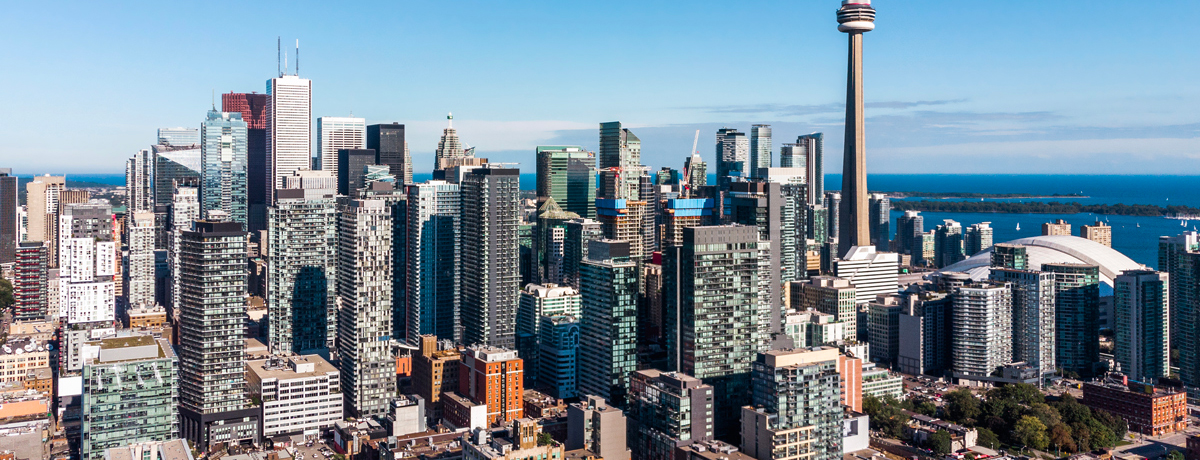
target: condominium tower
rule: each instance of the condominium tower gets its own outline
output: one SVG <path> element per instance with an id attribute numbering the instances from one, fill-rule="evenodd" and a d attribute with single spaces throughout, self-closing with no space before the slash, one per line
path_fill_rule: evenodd
<path id="1" fill-rule="evenodd" d="M 462 210 L 461 266 L 462 272 L 460 315 L 463 328 L 463 342 L 469 345 L 487 345 L 515 349 L 515 328 L 520 278 L 518 234 L 521 217 L 519 170 L 508 168 L 478 168 L 470 171 L 461 182 Z"/>
<path id="2" fill-rule="evenodd" d="M 229 220 L 246 226 L 248 222 L 247 133 L 246 123 L 241 118 L 240 112 L 221 112 L 213 110 L 208 112 L 207 117 L 201 126 L 201 160 L 202 164 L 200 188 L 201 215 L 207 218 L 212 211 L 220 211 L 226 214 Z"/>
<path id="3" fill-rule="evenodd" d="M 332 188 L 282 188 L 277 190 L 277 200 L 268 209 L 268 220 L 266 240 L 266 304 L 269 315 L 267 339 L 268 348 L 275 354 L 308 353 L 333 348 L 336 327 L 336 282 L 338 258 L 337 251 L 337 219 L 335 193 Z"/>
<path id="4" fill-rule="evenodd" d="M 460 286 L 462 267 L 460 263 L 462 198 L 459 184 L 442 181 L 429 181 L 407 186 L 406 264 L 407 268 L 406 294 L 402 300 L 406 305 L 406 342 L 417 346 L 422 335 L 435 335 L 441 340 L 462 341 L 462 329 L 460 322 Z"/>

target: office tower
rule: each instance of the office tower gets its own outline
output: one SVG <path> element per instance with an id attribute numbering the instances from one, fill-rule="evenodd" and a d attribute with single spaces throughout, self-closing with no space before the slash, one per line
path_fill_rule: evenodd
<path id="1" fill-rule="evenodd" d="M 839 212 L 840 230 L 838 234 L 839 255 L 845 255 L 852 247 L 869 245 L 867 181 L 865 143 L 865 127 L 863 93 L 862 34 L 874 29 L 875 11 L 868 0 L 857 2 L 844 1 L 837 13 L 839 31 L 849 33 L 849 57 L 842 185 L 842 195 L 846 202 Z"/>
<path id="2" fill-rule="evenodd" d="M 141 149 L 126 161 L 126 184 L 127 208 L 132 211 L 153 210 L 154 203 L 153 190 L 154 157 L 149 149 Z"/>
<path id="3" fill-rule="evenodd" d="M 760 178 L 762 173 L 760 171 L 763 169 L 772 167 L 772 134 L 770 125 L 762 124 L 756 124 L 752 126 L 750 134 L 749 156 L 749 177 L 754 178 Z"/>
<path id="4" fill-rule="evenodd" d="M 673 189 L 680 184 L 680 178 L 679 171 L 675 170 L 672 168 L 663 166 L 654 176 L 654 185 L 663 185 L 672 186 Z"/>
<path id="5" fill-rule="evenodd" d="M 401 185 L 414 183 L 413 178 L 413 165 L 406 140 L 405 133 L 405 125 L 394 122 L 390 124 L 378 124 L 366 126 L 366 148 L 376 151 L 376 165 L 389 165 L 391 173 Z"/>
<path id="6" fill-rule="evenodd" d="M 248 187 L 247 185 L 249 232 L 256 232 L 266 228 L 266 181 L 262 180 L 267 174 L 268 169 L 267 162 L 267 106 L 270 96 L 266 94 L 244 93 L 227 93 L 222 95 L 222 112 L 239 112 L 247 126 L 247 167 Z M 172 189 L 168 186 L 168 193 Z"/>
<path id="7" fill-rule="evenodd" d="M 1064 263 L 1042 264 L 1041 270 L 1054 275 L 1055 345 L 1056 354 L 1055 361 L 1059 369 L 1087 378 L 1095 374 L 1099 362 L 1099 267 L 1094 265 Z"/>
<path id="8" fill-rule="evenodd" d="M 538 365 L 536 369 L 538 386 L 545 389 L 550 396 L 561 399 L 571 398 L 579 396 L 577 389 L 578 362 L 581 331 L 578 314 L 574 316 L 543 316 L 539 317 L 538 335 Z"/>
<path id="9" fill-rule="evenodd" d="M 193 223 L 193 229 L 180 232 L 179 263 L 180 291 L 177 307 L 180 327 L 178 339 L 181 435 L 195 444 L 198 450 L 204 451 L 217 442 L 234 443 L 243 439 L 258 440 L 257 410 L 250 407 L 245 390 L 244 364 L 245 360 L 246 274 L 246 235 L 240 223 L 200 220 Z"/>
<path id="10" fill-rule="evenodd" d="M 112 208 L 107 204 L 71 204 L 63 207 L 59 220 L 59 240 L 60 308 L 66 313 L 68 324 L 104 322 L 111 323 L 115 318 L 115 291 L 114 276 L 120 260 L 119 244 L 114 234 Z"/>
<path id="11" fill-rule="evenodd" d="M 364 179 L 367 166 L 375 164 L 376 152 L 369 149 L 341 149 L 336 152 L 337 158 L 336 165 L 337 193 L 344 196 L 357 196 L 359 190 L 365 186 Z"/>
<path id="12" fill-rule="evenodd" d="M 926 291 L 905 294 L 902 299 L 903 310 L 899 317 L 898 370 L 903 373 L 914 375 L 943 375 L 951 366 L 951 297 L 944 293 Z"/>
<path id="13" fill-rule="evenodd" d="M 311 169 L 311 131 L 311 80 L 293 75 L 281 75 L 267 81 L 266 132 L 265 184 L 263 201 L 266 206 L 274 202 L 275 192 L 283 178 L 293 175 L 295 171 Z"/>
<path id="14" fill-rule="evenodd" d="M 808 187 L 808 204 L 813 205 L 820 205 L 825 192 L 824 181 L 823 156 L 823 133 L 813 133 L 811 134 L 798 136 L 796 143 L 797 150 L 794 158 L 802 156 L 804 160 L 800 164 L 797 159 L 793 159 L 790 164 L 784 164 L 781 158 L 781 166 L 788 167 L 804 167 L 806 172 L 806 183 Z"/>
<path id="15" fill-rule="evenodd" d="M 533 278 L 539 282 L 559 284 L 563 283 L 563 256 L 566 222 L 580 218 L 576 213 L 564 211 L 553 197 L 549 197 L 541 204 L 537 212 L 536 226 L 531 244 L 534 257 Z"/>
<path id="16" fill-rule="evenodd" d="M 1028 262 L 1028 257 L 1026 247 L 1018 244 L 1004 243 L 994 244 L 991 260 L 991 267 L 1009 268 L 1020 270 L 1027 270 Z"/>
<path id="17" fill-rule="evenodd" d="M 713 440 L 715 435 L 713 422 L 714 388 L 691 376 L 675 372 L 663 372 L 656 369 L 644 369 L 631 373 L 629 403 L 627 409 L 628 422 L 631 427 L 629 444 L 635 460 L 674 460 L 676 448 Z"/>
<path id="18" fill-rule="evenodd" d="M 247 381 L 251 396 L 260 399 L 264 424 L 262 436 L 267 438 L 306 432 L 310 433 L 334 429 L 335 424 L 343 420 L 343 398 L 339 389 L 339 371 L 319 355 L 300 355 L 285 358 L 277 356 L 247 361 L 246 366 Z M 295 390 L 303 387 L 303 393 Z"/>
<path id="19" fill-rule="evenodd" d="M 626 417 L 623 411 L 606 403 L 604 398 L 592 395 L 587 395 L 579 402 L 567 407 L 568 431 L 566 450 L 585 449 L 601 458 L 619 460 L 629 460 L 631 453 L 626 440 Z"/>
<path id="20" fill-rule="evenodd" d="M 222 112 L 213 110 L 208 112 L 206 120 L 201 125 L 201 148 L 202 164 L 200 190 L 201 215 L 205 216 L 214 211 L 221 211 L 228 216 L 227 220 L 240 223 L 245 227 L 248 223 L 247 132 L 246 123 L 242 121 L 240 113 Z"/>
<path id="21" fill-rule="evenodd" d="M 840 355 L 836 348 L 824 347 L 819 349 L 801 350 L 775 350 L 758 354 L 753 366 L 753 405 L 741 408 L 741 451 L 759 460 L 771 460 L 787 458 L 809 458 L 817 460 L 834 460 L 842 457 L 841 441 L 842 410 L 839 403 L 841 399 L 841 379 L 838 367 Z"/>
<path id="22" fill-rule="evenodd" d="M 857 302 L 861 304 L 874 300 L 875 296 L 895 294 L 898 289 L 898 275 L 899 257 L 897 253 L 883 252 L 876 252 L 874 248 L 865 246 L 853 250 L 842 259 L 836 261 L 833 270 L 835 276 L 848 280 L 856 288 Z"/>
<path id="23" fill-rule="evenodd" d="M 1149 270 L 1127 270 L 1114 279 L 1114 299 L 1115 335 L 1114 358 L 1121 371 L 1132 380 L 1147 383 L 1155 382 L 1169 373 L 1170 327 L 1169 323 L 1170 309 L 1169 282 L 1170 274 Z"/>
<path id="24" fill-rule="evenodd" d="M 1104 245 L 1110 247 L 1112 246 L 1112 228 L 1104 222 L 1098 220 L 1092 225 L 1082 225 L 1080 232 L 1080 236 Z"/>
<path id="25" fill-rule="evenodd" d="M 1006 284 L 977 283 L 956 287 L 951 293 L 952 311 L 951 315 L 952 349 L 951 367 L 956 378 L 963 379 L 987 377 L 1000 367 L 1012 362 L 1013 335 L 1012 326 L 1012 292 Z"/>
<path id="26" fill-rule="evenodd" d="M 784 234 L 782 214 L 785 206 L 781 184 L 768 182 L 744 182 L 731 184 L 730 196 L 731 218 L 732 223 L 754 227 L 758 232 L 758 240 L 768 243 L 765 252 L 766 259 L 761 261 L 768 269 L 761 273 L 770 279 L 765 279 L 770 311 L 770 329 L 772 333 L 779 333 L 783 315 L 781 307 L 781 286 L 782 252 L 794 253 L 797 237 L 796 233 Z"/>
<path id="27" fill-rule="evenodd" d="M 539 328 L 543 316 L 580 316 L 582 299 L 578 291 L 569 286 L 529 284 L 521 291 L 517 313 L 516 335 L 517 351 L 533 371 L 525 376 L 535 383 L 540 365 L 538 353 L 540 349 L 538 340 L 540 336 Z"/>
<path id="28" fill-rule="evenodd" d="M 80 444 L 81 458 L 89 460 L 106 459 L 105 449 L 152 441 L 167 441 L 179 438 L 180 428 L 178 417 L 179 379 L 179 359 L 167 339 L 147 336 L 134 336 L 104 339 L 94 343 L 98 350 L 97 354 L 89 357 L 83 367 L 81 413 L 83 435 Z"/>
<path id="29" fill-rule="evenodd" d="M 155 264 L 154 253 L 155 225 L 153 212 L 133 212 L 126 226 L 128 234 L 128 269 L 125 274 L 127 278 L 124 284 L 127 290 L 127 305 L 132 307 L 153 306 L 155 302 Z"/>
<path id="30" fill-rule="evenodd" d="M 869 195 L 869 220 L 868 224 L 871 244 L 876 247 L 878 251 L 888 251 L 890 247 L 891 230 L 890 225 L 890 214 L 891 206 L 889 196 L 879 193 L 874 193 Z"/>
<path id="31" fill-rule="evenodd" d="M 630 244 L 626 241 L 594 240 L 589 243 L 588 257 L 581 263 L 581 324 L 578 389 L 580 393 L 604 397 L 619 407 L 624 407 L 629 386 L 629 373 L 636 369 L 638 277 L 637 265 L 630 257 Z"/>
<path id="32" fill-rule="evenodd" d="M 639 138 L 627 129 L 623 129 L 620 121 L 600 123 L 599 148 L 597 170 L 603 170 L 611 168 L 619 168 L 621 182 L 619 196 L 605 196 L 605 198 L 633 198 L 637 196 L 638 184 L 638 176 L 636 172 L 641 166 L 641 143 Z"/>
<path id="33" fill-rule="evenodd" d="M 662 344 L 664 337 L 663 333 L 665 324 L 663 297 L 663 278 L 661 253 L 657 253 L 649 260 L 643 262 L 639 267 L 640 272 L 638 326 L 639 347 L 649 347 Z"/>
<path id="34" fill-rule="evenodd" d="M 460 142 L 456 129 L 452 126 L 453 114 L 448 114 L 447 118 L 448 122 L 439 141 L 437 149 L 435 153 L 435 170 L 445 169 L 451 165 L 452 160 L 472 157 L 474 153 L 468 154 Z"/>
<path id="35" fill-rule="evenodd" d="M 1046 236 L 1055 235 L 1072 235 L 1071 224 L 1062 219 L 1058 219 L 1054 222 L 1042 223 L 1042 235 Z"/>
<path id="36" fill-rule="evenodd" d="M 407 290 L 404 300 L 408 317 L 406 324 L 406 341 L 415 346 L 420 336 L 434 335 L 443 340 L 461 341 L 462 333 L 459 323 L 461 267 L 459 263 L 462 202 L 459 185 L 443 181 L 430 181 L 407 186 L 408 220 L 406 242 Z"/>
<path id="37" fill-rule="evenodd" d="M 685 160 L 684 170 L 686 186 L 692 191 L 700 187 L 707 186 L 707 165 L 696 151 L 689 158 Z"/>
<path id="38" fill-rule="evenodd" d="M 20 234 L 22 233 L 20 221 L 18 217 L 18 182 L 17 177 L 13 175 L 10 168 L 0 168 L 0 263 L 14 262 L 17 244 L 22 241 Z"/>
<path id="39" fill-rule="evenodd" d="M 507 423 L 524 417 L 523 401 L 525 364 L 516 351 L 488 346 L 476 346 L 463 349 L 458 378 L 458 393 L 476 403 L 486 406 L 486 427 L 499 423 Z"/>
<path id="40" fill-rule="evenodd" d="M 539 206 L 548 198 L 553 198 L 563 210 L 574 213 L 586 218 L 595 218 L 596 181 L 595 154 L 576 146 L 538 146 L 536 150 L 537 172 L 537 194 Z"/>
<path id="41" fill-rule="evenodd" d="M 965 259 L 963 240 L 963 228 L 959 223 L 950 219 L 945 219 L 944 224 L 936 227 L 934 231 L 935 239 L 935 258 L 934 262 L 936 267 L 945 267 Z"/>
<path id="42" fill-rule="evenodd" d="M 564 223 L 563 258 L 563 284 L 578 289 L 580 288 L 581 268 L 582 261 L 587 258 L 589 241 L 603 237 L 601 222 L 590 219 L 579 218 Z"/>
<path id="43" fill-rule="evenodd" d="M 834 315 L 835 321 L 845 324 L 845 340 L 850 341 L 857 341 L 861 338 L 857 337 L 857 309 L 856 302 L 857 296 L 856 289 L 849 280 L 828 276 L 814 276 L 806 282 L 793 282 L 790 287 L 790 300 L 791 308 L 799 311 L 812 310 L 826 314 Z M 860 340 L 866 340 L 866 336 Z"/>
<path id="44" fill-rule="evenodd" d="M 991 247 L 993 239 L 993 230 L 990 226 L 990 222 L 981 222 L 966 228 L 963 235 L 964 256 L 969 257 L 979 253 Z"/>
<path id="45" fill-rule="evenodd" d="M 748 402 L 750 364 L 756 354 L 767 349 L 771 342 L 771 289 L 766 284 L 774 279 L 767 274 L 767 243 L 759 239 L 758 228 L 744 226 L 709 226 L 684 229 L 683 245 L 672 249 L 664 258 L 666 295 L 668 360 L 679 371 L 701 379 L 716 388 L 716 431 L 718 437 L 735 436 L 740 407 Z"/>
<path id="46" fill-rule="evenodd" d="M 49 315 L 48 280 L 48 257 L 46 245 L 42 242 L 20 242 L 16 248 L 14 268 L 14 278 L 12 282 L 14 302 L 13 318 L 17 321 L 39 321 L 44 319 Z"/>
<path id="47" fill-rule="evenodd" d="M 780 159 L 780 166 L 786 168 L 795 168 L 806 169 L 806 157 L 804 148 L 801 144 L 791 143 L 786 143 L 781 146 Z M 807 172 L 805 175 L 805 183 L 807 183 Z"/>
<path id="48" fill-rule="evenodd" d="M 827 191 L 825 194 L 824 205 L 828 212 L 827 222 L 828 230 L 828 234 L 831 239 L 839 237 L 839 229 L 840 217 L 839 210 L 842 209 L 842 194 L 837 191 Z"/>
<path id="49" fill-rule="evenodd" d="M 1057 354 L 1055 348 L 1057 342 L 1055 337 L 1056 325 L 1055 274 L 1031 270 L 1017 270 L 1002 268 L 992 268 L 989 276 L 992 281 L 1008 284 L 1011 288 L 1012 304 L 1012 320 L 1013 360 L 1024 362 L 1038 371 L 1039 377 L 1056 372 L 1055 358 Z"/>
<path id="50" fill-rule="evenodd" d="M 154 206 L 171 206 L 176 184 L 186 184 L 198 186 L 203 168 L 201 149 L 199 145 L 180 147 L 155 145 L 151 147 L 154 157 L 153 173 L 154 189 Z M 248 177 L 248 187 L 261 180 L 255 177 Z"/>
<path id="51" fill-rule="evenodd" d="M 419 348 L 413 357 L 412 381 L 416 394 L 425 400 L 430 406 L 430 420 L 437 420 L 442 418 L 442 394 L 458 390 L 459 364 L 463 356 L 458 350 L 454 348 L 453 343 L 447 341 L 440 344 L 437 337 L 432 335 L 424 335 L 419 337 Z"/>
<path id="52" fill-rule="evenodd" d="M 892 249 L 895 252 L 902 254 L 909 254 L 913 256 L 912 265 L 917 265 L 920 258 L 920 242 L 921 236 L 924 232 L 923 219 L 919 211 L 906 210 L 902 216 L 897 217 L 897 229 Z"/>
<path id="53" fill-rule="evenodd" d="M 366 144 L 366 124 L 364 118 L 344 117 L 317 117 L 317 134 L 318 156 L 321 170 L 332 171 L 339 171 L 338 164 L 338 151 L 344 149 L 359 150 L 368 148 Z"/>
<path id="54" fill-rule="evenodd" d="M 47 243 L 48 254 L 50 258 L 52 267 L 57 266 L 57 227 L 60 193 L 65 190 L 65 176 L 35 176 L 30 182 L 26 183 L 27 210 L 26 241 L 39 241 Z"/>
<path id="55" fill-rule="evenodd" d="M 870 344 L 870 357 L 873 362 L 890 367 L 895 367 L 898 361 L 899 351 L 899 318 L 903 308 L 898 295 L 881 295 L 867 305 L 868 311 L 869 331 L 867 340 Z"/>
<path id="56" fill-rule="evenodd" d="M 338 271 L 337 275 L 338 315 L 338 337 L 336 342 L 341 364 L 339 368 L 348 411 L 358 417 L 383 416 L 386 412 L 388 403 L 395 391 L 395 362 L 388 343 L 392 335 L 393 320 L 392 261 L 393 254 L 392 209 L 384 199 L 356 199 L 345 197 L 338 200 Z"/>
<path id="57" fill-rule="evenodd" d="M 518 168 L 489 168 L 472 169 L 460 183 L 462 200 L 462 236 L 460 261 L 462 269 L 460 318 L 463 328 L 463 342 L 470 345 L 488 345 L 515 349 L 515 327 L 520 277 L 518 233 L 521 217 Z"/>
<path id="58" fill-rule="evenodd" d="M 716 135 L 717 183 L 719 190 L 728 190 L 730 184 L 736 180 L 744 180 L 748 177 L 749 169 L 749 142 L 744 133 L 732 128 L 721 128 Z"/>
<path id="59" fill-rule="evenodd" d="M 201 135 L 199 129 L 191 128 L 176 127 L 176 128 L 157 128 L 156 145 L 179 146 L 188 146 L 200 143 Z"/>
<path id="60" fill-rule="evenodd" d="M 265 238 L 266 278 L 266 305 L 268 313 L 267 345 L 272 353 L 282 355 L 294 353 L 301 354 L 332 349 L 336 332 L 336 295 L 338 263 L 337 244 L 338 240 L 336 198 L 333 188 L 310 187 L 278 188 L 276 202 L 268 208 L 268 224 Z"/>

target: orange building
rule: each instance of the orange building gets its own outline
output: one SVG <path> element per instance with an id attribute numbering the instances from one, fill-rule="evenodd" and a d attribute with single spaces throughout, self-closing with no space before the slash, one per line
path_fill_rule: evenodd
<path id="1" fill-rule="evenodd" d="M 524 416 L 523 401 L 523 360 L 519 358 L 516 351 L 500 348 L 482 346 L 465 349 L 462 353 L 458 382 L 459 394 L 478 404 L 487 405 L 487 424 L 508 423 Z"/>
<path id="2" fill-rule="evenodd" d="M 849 357 L 844 355 L 839 355 L 837 367 L 841 382 L 842 404 L 855 412 L 862 412 L 862 359 Z"/>
<path id="3" fill-rule="evenodd" d="M 439 419 L 443 417 L 441 399 L 443 393 L 455 391 L 458 387 L 459 363 L 462 357 L 459 351 L 451 345 L 440 347 L 436 335 L 422 335 L 420 339 L 420 348 L 417 355 L 413 356 L 411 370 L 413 390 L 425 400 L 428 405 L 426 409 L 432 419 Z"/>
<path id="4" fill-rule="evenodd" d="M 1126 420 L 1129 426 L 1129 430 L 1151 436 L 1155 436 L 1184 431 L 1188 425 L 1186 393 L 1181 391 L 1158 389 L 1150 385 L 1137 382 L 1130 382 L 1126 376 L 1119 374 L 1110 374 L 1102 380 L 1083 384 L 1083 404 L 1091 408 L 1107 411 Z"/>
<path id="5" fill-rule="evenodd" d="M 398 377 L 410 377 L 412 373 L 412 356 L 410 355 L 396 356 L 396 368 Z"/>

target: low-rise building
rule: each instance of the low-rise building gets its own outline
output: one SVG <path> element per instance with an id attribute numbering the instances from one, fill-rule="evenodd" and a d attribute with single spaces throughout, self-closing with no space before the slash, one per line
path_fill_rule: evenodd
<path id="1" fill-rule="evenodd" d="M 863 396 L 874 396 L 881 399 L 886 396 L 901 397 L 903 393 L 903 377 L 884 368 L 880 368 L 874 363 L 864 363 L 862 371 L 862 392 Z"/>
<path id="2" fill-rule="evenodd" d="M 610 405 L 601 397 L 586 394 L 583 400 L 568 407 L 568 427 L 567 450 L 586 449 L 607 460 L 630 460 L 631 452 L 626 443 L 626 418 L 623 411 Z"/>
<path id="3" fill-rule="evenodd" d="M 969 449 L 976 446 L 978 434 L 974 428 L 968 428 L 931 417 L 911 412 L 904 411 L 911 417 L 905 429 L 906 433 L 914 442 L 923 443 L 933 434 L 941 430 L 947 431 L 951 437 L 951 451 L 958 451 L 964 449 Z"/>
<path id="4" fill-rule="evenodd" d="M 24 321 L 20 322 L 13 322 L 9 327 L 8 337 L 11 339 L 22 338 L 27 338 L 41 342 L 52 340 L 57 329 L 57 322 L 47 321 Z"/>
<path id="5" fill-rule="evenodd" d="M 428 414 L 433 421 L 444 418 L 443 412 L 442 395 L 447 392 L 452 392 L 458 389 L 459 365 L 463 355 L 458 351 L 451 342 L 439 342 L 436 335 L 422 335 L 420 339 L 420 347 L 417 353 L 413 356 L 412 369 L 412 385 L 414 392 L 426 401 Z"/>
<path id="6" fill-rule="evenodd" d="M 427 431 L 427 422 L 424 399 L 417 395 L 402 395 L 393 400 L 387 418 L 383 421 L 390 426 L 389 431 L 391 436 L 404 436 L 409 434 Z"/>
<path id="7" fill-rule="evenodd" d="M 160 328 L 167 325 L 167 320 L 166 309 L 160 305 L 152 304 L 143 304 L 145 305 L 134 307 L 127 307 L 125 314 L 125 323 L 127 327 L 132 329 L 145 328 Z"/>
<path id="8" fill-rule="evenodd" d="M 10 339 L 0 347 L 0 382 L 24 382 L 32 370 L 49 366 L 50 349 L 45 341 L 39 341 L 26 337 Z"/>
<path id="9" fill-rule="evenodd" d="M 491 431 L 476 429 L 464 443 L 462 453 L 463 460 L 512 460 L 564 458 L 566 449 L 557 441 L 540 439 L 541 429 L 535 421 L 525 418 L 520 418 L 512 421 L 508 428 Z"/>
<path id="10" fill-rule="evenodd" d="M 1131 381 L 1123 374 L 1110 374 L 1101 379 L 1083 384 L 1083 398 L 1081 403 L 1093 409 L 1104 410 L 1122 418 L 1129 424 L 1129 430 L 1149 436 L 1160 436 L 1165 434 L 1183 431 L 1188 425 L 1187 405 L 1185 392 L 1167 388 L 1156 388 L 1151 385 Z"/>
<path id="11" fill-rule="evenodd" d="M 343 397 L 340 387 L 340 374 L 338 369 L 317 355 L 304 355 L 285 358 L 279 357 L 246 361 L 246 377 L 250 395 L 261 400 L 260 410 L 261 432 L 265 438 L 287 434 L 319 435 L 322 430 L 333 427 L 335 422 L 343 419 Z"/>
<path id="12" fill-rule="evenodd" d="M 674 460 L 755 460 L 754 457 L 739 451 L 737 447 L 727 443 L 715 440 L 708 440 L 685 446 L 678 447 L 675 452 Z"/>
<path id="13" fill-rule="evenodd" d="M 167 441 L 153 441 L 134 443 L 128 445 L 106 449 L 103 455 L 104 460 L 194 460 L 192 451 L 185 440 L 179 439 L 174 439 Z"/>

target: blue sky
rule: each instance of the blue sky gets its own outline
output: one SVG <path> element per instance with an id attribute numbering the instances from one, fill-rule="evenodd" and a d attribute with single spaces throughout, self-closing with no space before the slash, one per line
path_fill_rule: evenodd
<path id="1" fill-rule="evenodd" d="M 621 120 L 642 138 L 644 164 L 681 167 L 696 129 L 701 130 L 701 152 L 711 163 L 714 131 L 724 125 L 748 131 L 752 122 L 773 124 L 776 147 L 802 133 L 824 131 L 830 172 L 840 168 L 847 37 L 836 31 L 837 0 L 762 2 L 539 2 L 131 2 L 116 6 L 82 2 L 21 2 L 8 5 L 0 20 L 0 101 L 0 167 L 13 167 L 18 174 L 121 172 L 125 158 L 152 143 L 156 127 L 198 126 L 215 91 L 264 91 L 266 79 L 276 74 L 276 36 L 289 48 L 301 40 L 301 75 L 314 80 L 313 116 L 361 116 L 371 122 L 405 122 L 417 171 L 429 171 L 446 112 L 453 111 L 462 140 L 493 161 L 518 162 L 532 173 L 534 145 L 566 143 L 596 149 L 599 122 Z M 1200 174 L 1199 2 L 1090 1 L 1086 2 L 876 0 L 877 29 L 865 35 L 868 169 L 874 173 L 991 173 Z"/>

